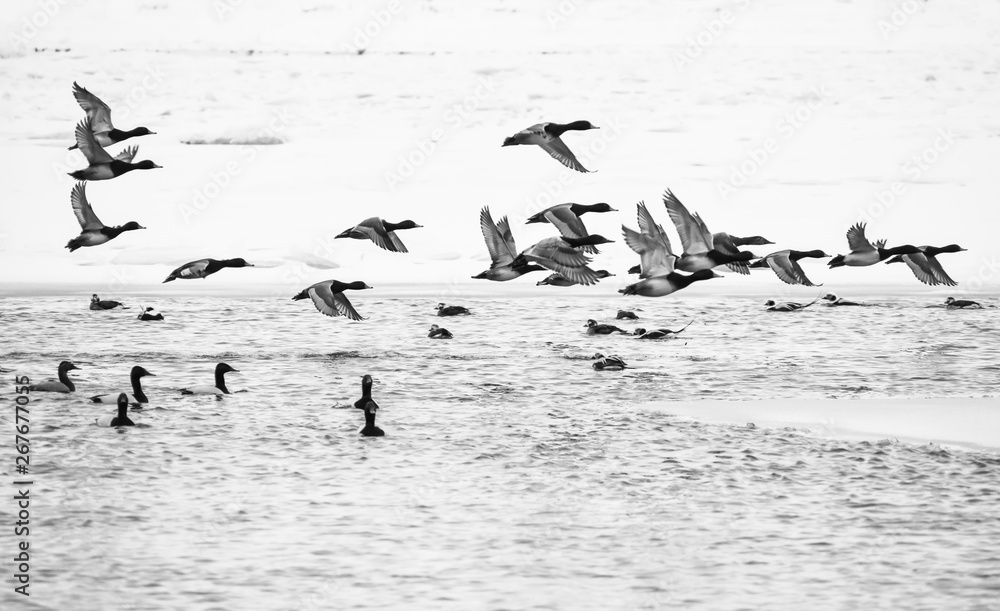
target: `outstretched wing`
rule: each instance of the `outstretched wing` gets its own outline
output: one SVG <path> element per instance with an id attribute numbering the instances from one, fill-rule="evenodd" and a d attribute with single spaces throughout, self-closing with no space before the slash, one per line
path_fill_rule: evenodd
<path id="1" fill-rule="evenodd" d="M 637 219 L 641 233 L 651 237 L 659 241 L 665 246 L 667 254 L 672 254 L 672 247 L 668 236 L 661 225 L 657 224 L 651 215 L 643 201 L 640 201 L 637 205 Z"/>
<path id="2" fill-rule="evenodd" d="M 790 259 L 790 251 L 781 251 L 768 256 L 765 260 L 769 267 L 772 269 L 779 279 L 788 284 L 798 284 L 808 286 L 817 286 L 810 281 L 798 263 Z"/>
<path id="3" fill-rule="evenodd" d="M 554 158 L 567 167 L 580 172 L 585 173 L 591 172 L 580 163 L 576 157 L 560 138 L 546 134 L 543 131 L 531 139 L 532 143 L 537 144 Z"/>
<path id="4" fill-rule="evenodd" d="M 91 123 L 91 128 L 96 132 L 106 132 L 114 129 L 111 119 L 111 110 L 104 102 L 84 88 L 73 82 L 73 94 L 81 108 L 86 112 L 87 116 Z"/>
<path id="5" fill-rule="evenodd" d="M 492 260 L 491 269 L 502 266 L 509 265 L 514 259 L 516 255 L 516 247 L 510 229 L 507 217 L 503 217 L 499 225 L 495 225 L 488 207 L 484 207 L 481 211 L 480 216 L 481 231 Z"/>
<path id="6" fill-rule="evenodd" d="M 136 155 L 137 154 L 138 146 L 127 147 L 117 155 L 113 158 L 127 163 L 131 163 Z"/>
<path id="7" fill-rule="evenodd" d="M 853 253 L 859 253 L 875 251 L 875 248 L 865 236 L 865 229 L 866 225 L 862 223 L 857 223 L 847 231 L 847 238 L 849 246 Z"/>
<path id="8" fill-rule="evenodd" d="M 331 287 L 331 283 L 328 281 L 315 284 L 307 289 L 307 293 L 313 302 L 318 311 L 328 316 L 344 316 L 354 321 L 366 320 L 354 308 L 350 302 L 343 293 L 333 293 Z"/>
<path id="9" fill-rule="evenodd" d="M 928 269 L 939 283 L 950 286 L 956 286 L 957 282 L 952 279 L 945 271 L 935 256 L 928 256 L 924 255 L 927 259 L 928 265 Z"/>
<path id="10" fill-rule="evenodd" d="M 80 224 L 83 231 L 97 231 L 101 229 L 105 226 L 96 215 L 93 210 L 87 199 L 85 191 L 86 182 L 78 182 L 74 187 L 71 193 L 71 204 L 77 219 Z"/>
<path id="11" fill-rule="evenodd" d="M 77 125 L 75 131 L 75 137 L 78 147 L 85 156 L 90 165 L 109 163 L 114 159 L 97 143 L 91 128 L 91 123 L 89 117 Z"/>
<path id="12" fill-rule="evenodd" d="M 354 229 L 363 234 L 370 240 L 381 248 L 389 251 L 398 252 L 406 252 L 405 247 L 402 251 L 398 251 L 389 234 L 385 229 L 380 218 L 376 217 L 372 217 L 357 224 Z"/>
<path id="13" fill-rule="evenodd" d="M 668 213 L 678 232 L 683 246 L 684 254 L 698 254 L 705 253 L 712 249 L 713 241 L 712 235 L 698 215 L 692 215 L 680 201 L 668 189 L 663 196 L 663 201 Z"/>
<path id="14" fill-rule="evenodd" d="M 674 264 L 677 257 L 666 250 L 661 242 L 653 237 L 630 229 L 623 225 L 622 230 L 625 241 L 630 248 L 640 256 L 640 278 L 646 278 L 665 275 L 674 272 Z"/>
<path id="15" fill-rule="evenodd" d="M 927 285 L 934 286 L 941 283 L 936 277 L 927 257 L 921 253 L 903 255 L 902 259 L 906 264 L 918 280 Z"/>

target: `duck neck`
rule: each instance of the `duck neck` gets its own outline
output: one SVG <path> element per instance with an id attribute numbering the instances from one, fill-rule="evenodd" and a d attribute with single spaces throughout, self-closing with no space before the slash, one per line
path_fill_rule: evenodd
<path id="1" fill-rule="evenodd" d="M 137 402 L 143 403 L 147 403 L 148 400 L 141 387 L 141 376 L 134 372 L 131 376 L 131 383 L 134 396 Z"/>
<path id="2" fill-rule="evenodd" d="M 226 386 L 225 381 L 225 371 L 217 370 L 215 374 L 215 386 L 225 394 L 231 394 Z"/>
<path id="3" fill-rule="evenodd" d="M 58 373 L 58 378 L 61 383 L 67 387 L 71 392 L 75 392 L 75 386 L 72 380 L 68 374 L 68 370 L 60 369 Z"/>
<path id="4" fill-rule="evenodd" d="M 367 409 L 365 411 L 365 429 L 371 429 L 375 428 L 375 411 Z"/>

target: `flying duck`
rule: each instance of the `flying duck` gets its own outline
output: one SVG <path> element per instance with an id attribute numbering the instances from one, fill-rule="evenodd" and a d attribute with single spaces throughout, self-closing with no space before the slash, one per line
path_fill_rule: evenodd
<path id="1" fill-rule="evenodd" d="M 694 321 L 692 320 L 683 327 L 676 331 L 665 328 L 661 328 L 648 331 L 643 328 L 638 328 L 634 330 L 633 335 L 637 336 L 638 339 L 654 339 L 671 338 L 675 337 L 686 329 Z"/>
<path id="2" fill-rule="evenodd" d="M 783 250 L 769 254 L 748 266 L 752 268 L 770 268 L 780 280 L 788 284 L 798 284 L 808 286 L 821 286 L 811 282 L 805 274 L 798 261 L 803 258 L 821 258 L 830 256 L 820 250 L 803 251 L 791 250 Z"/>
<path id="3" fill-rule="evenodd" d="M 97 294 L 93 294 L 89 306 L 89 310 L 106 310 L 120 307 L 124 309 L 127 308 L 123 303 L 112 300 L 101 300 Z"/>
<path id="4" fill-rule="evenodd" d="M 837 297 L 837 295 L 831 293 L 823 296 L 822 299 L 828 302 L 826 305 L 831 306 L 863 306 L 863 303 L 846 300 L 842 298 Z"/>
<path id="5" fill-rule="evenodd" d="M 453 334 L 445 328 L 442 328 L 435 324 L 433 324 L 430 328 L 428 335 L 429 338 L 436 339 L 453 339 Z"/>
<path id="6" fill-rule="evenodd" d="M 440 302 L 436 307 L 438 317 L 439 316 L 471 315 L 471 313 L 466 307 L 454 305 L 450 306 Z"/>
<path id="7" fill-rule="evenodd" d="M 981 304 L 977 302 L 969 300 L 957 300 L 952 297 L 948 297 L 945 302 L 947 309 L 982 308 Z"/>
<path id="8" fill-rule="evenodd" d="M 73 94 L 81 108 L 85 111 L 87 118 L 90 122 L 94 138 L 100 146 L 107 147 L 132 137 L 156 134 L 145 127 L 137 127 L 131 130 L 125 131 L 117 129 L 113 126 L 111 119 L 111 111 L 107 104 L 86 89 L 73 82 Z M 75 144 L 68 149 L 71 150 L 78 148 L 79 144 Z"/>
<path id="9" fill-rule="evenodd" d="M 133 404 L 139 405 L 148 403 L 148 399 L 141 386 L 141 378 L 145 376 L 155 376 L 140 366 L 135 366 L 131 368 L 130 379 L 132 390 L 132 396 L 125 393 L 112 393 L 90 397 L 91 401 L 97 403 L 111 403 L 122 396 L 126 396 L 127 402 Z"/>
<path id="10" fill-rule="evenodd" d="M 67 371 L 80 369 L 69 361 L 62 361 L 58 367 L 58 380 L 50 380 L 29 386 L 29 391 L 40 392 L 49 392 L 68 393 L 75 392 L 76 388 L 72 380 L 68 375 Z"/>
<path id="11" fill-rule="evenodd" d="M 625 369 L 627 365 L 620 356 L 613 355 L 605 356 L 599 353 L 596 353 L 593 358 L 597 360 L 592 365 L 593 369 L 600 371 L 601 370 L 619 371 Z"/>
<path id="12" fill-rule="evenodd" d="M 857 223 L 847 231 L 847 238 L 851 252 L 847 255 L 836 255 L 828 264 L 830 268 L 845 266 L 870 266 L 896 255 L 907 254 L 919 254 L 921 250 L 912 245 L 904 245 L 888 249 L 884 248 L 885 241 L 880 241 L 873 245 L 865 236 L 866 223 Z"/>
<path id="13" fill-rule="evenodd" d="M 819 301 L 819 296 L 811 302 L 806 304 L 795 302 L 776 302 L 772 300 L 765 301 L 766 311 L 789 312 L 801 310 L 806 308 Z"/>
<path id="14" fill-rule="evenodd" d="M 586 285 L 591 285 L 599 282 L 599 277 L 596 272 L 587 266 L 591 259 L 578 248 L 582 246 L 602 244 L 612 242 L 598 234 L 579 238 L 574 238 L 563 236 L 546 238 L 521 252 L 514 260 L 512 267 L 524 266 L 530 262 L 537 263 L 547 269 L 561 274 L 575 283 Z"/>
<path id="15" fill-rule="evenodd" d="M 952 286 L 958 285 L 945 271 L 936 257 L 939 254 L 961 252 L 967 250 L 954 243 L 943 247 L 919 246 L 920 253 L 897 255 L 887 260 L 886 264 L 905 262 L 917 279 L 924 283 L 932 286 L 941 284 Z"/>
<path id="16" fill-rule="evenodd" d="M 129 402 L 128 397 L 125 393 L 121 393 L 117 399 L 117 414 L 113 416 L 111 415 L 105 415 L 98 418 L 95 421 L 98 426 L 105 427 L 135 426 L 134 422 L 128 417 L 127 413 Z"/>
<path id="17" fill-rule="evenodd" d="M 95 246 L 106 243 L 126 231 L 145 229 L 135 221 L 131 221 L 121 226 L 109 227 L 103 224 L 96 215 L 87 199 L 85 191 L 86 182 L 79 182 L 74 187 L 71 193 L 71 205 L 81 227 L 81 232 L 79 236 L 72 239 L 65 246 L 72 252 L 82 247 Z"/>
<path id="18" fill-rule="evenodd" d="M 231 394 L 225 383 L 225 374 L 229 372 L 239 372 L 226 363 L 218 363 L 215 369 L 215 385 L 198 385 L 180 389 L 181 394 L 187 395 L 196 394 L 212 394 L 216 395 Z"/>
<path id="19" fill-rule="evenodd" d="M 505 139 L 502 146 L 523 145 L 538 145 L 554 158 L 567 167 L 580 172 L 586 173 L 590 171 L 585 168 L 560 138 L 563 133 L 572 130 L 582 131 L 594 129 L 600 129 L 587 121 L 580 120 L 565 124 L 560 124 L 548 122 L 536 124 Z"/>
<path id="20" fill-rule="evenodd" d="M 679 258 L 671 252 L 668 240 L 632 230 L 623 225 L 622 230 L 626 242 L 633 251 L 640 255 L 640 277 L 645 278 L 618 291 L 625 295 L 636 295 L 654 297 L 664 296 L 685 288 L 694 282 L 712 278 L 721 277 L 710 269 L 703 269 L 688 275 L 681 274 L 674 271 L 674 264 Z"/>
<path id="21" fill-rule="evenodd" d="M 374 288 L 361 281 L 346 283 L 335 280 L 327 280 L 313 284 L 291 298 L 294 300 L 302 300 L 307 298 L 311 299 L 318 311 L 330 317 L 343 316 L 355 321 L 359 321 L 368 319 L 359 314 L 344 294 L 344 290 L 361 290 Z"/>
<path id="22" fill-rule="evenodd" d="M 586 205 L 571 203 L 566 203 L 553 206 L 528 218 L 526 224 L 548 222 L 555 226 L 562 236 L 574 238 L 583 238 L 590 235 L 580 216 L 588 212 L 608 212 L 616 210 L 606 203 L 599 203 L 591 205 Z M 588 245 L 580 248 L 591 254 L 599 254 L 598 248 Z"/>
<path id="23" fill-rule="evenodd" d="M 492 261 L 490 269 L 472 277 L 474 279 L 484 279 L 501 282 L 512 280 L 524 274 L 534 271 L 545 271 L 542 266 L 522 260 L 517 259 L 517 249 L 506 215 L 502 218 L 498 225 L 494 223 L 488 207 L 484 207 L 480 213 L 480 220 L 481 230 Z"/>
<path id="24" fill-rule="evenodd" d="M 74 178 L 81 181 L 90 180 L 108 180 L 137 169 L 147 170 L 162 167 L 149 160 L 132 163 L 132 159 L 137 152 L 137 147 L 127 149 L 114 158 L 109 155 L 97 142 L 91 130 L 91 122 L 89 118 L 77 125 L 75 132 L 77 145 L 88 161 L 88 167 L 69 173 Z"/>
<path id="25" fill-rule="evenodd" d="M 242 258 L 218 260 L 210 258 L 206 258 L 189 262 L 173 270 L 163 282 L 164 283 L 170 282 L 177 279 L 190 279 L 205 278 L 225 268 L 231 268 L 254 267 L 254 265 L 249 263 Z"/>
<path id="26" fill-rule="evenodd" d="M 746 262 L 756 257 L 750 251 L 739 251 L 726 234 L 713 234 L 698 214 L 691 214 L 668 188 L 663 195 L 663 202 L 673 223 L 678 231 L 683 248 L 683 253 L 675 264 L 676 270 L 694 272 L 701 270 L 709 270 L 720 265 L 724 265 L 741 274 L 749 274 Z M 716 235 L 720 236 L 719 242 L 716 241 Z"/>
<path id="27" fill-rule="evenodd" d="M 624 334 L 629 333 L 625 330 L 621 329 L 616 326 L 607 324 L 598 324 L 594 319 L 589 319 L 584 326 L 587 328 L 586 334 L 591 335 L 608 335 L 616 332 Z"/>
<path id="28" fill-rule="evenodd" d="M 383 220 L 378 217 L 371 217 L 346 230 L 339 234 L 334 238 L 349 238 L 365 240 L 370 240 L 383 249 L 393 252 L 407 253 L 408 251 L 395 232 L 398 230 L 418 228 L 423 227 L 410 220 L 405 220 L 399 223 L 393 223 Z"/>
<path id="29" fill-rule="evenodd" d="M 554 272 L 542 280 L 536 282 L 536 286 L 547 285 L 563 287 L 575 285 L 579 283 L 573 281 L 559 273 Z M 602 269 L 595 271 L 597 278 L 602 279 L 616 275 Z"/>

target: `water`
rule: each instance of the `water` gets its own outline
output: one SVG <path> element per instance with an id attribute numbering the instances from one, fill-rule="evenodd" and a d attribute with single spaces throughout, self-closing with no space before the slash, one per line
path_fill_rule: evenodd
<path id="1" fill-rule="evenodd" d="M 794 314 L 763 313 L 760 298 L 703 296 L 635 300 L 553 289 L 537 297 L 461 298 L 475 315 L 448 319 L 433 315 L 437 296 L 383 296 L 376 289 L 350 296 L 368 322 L 325 318 L 307 302 L 253 297 L 144 297 L 168 318 L 162 323 L 137 322 L 138 300 L 126 311 L 90 312 L 87 295 L 5 298 L 0 316 L 4 339 L 0 364 L 36 381 L 53 375 L 60 359 L 77 363 L 75 396 L 34 395 L 31 409 L 33 597 L 44 609 L 311 609 L 468 608 L 511 609 L 796 609 L 807 608 L 995 609 L 1000 606 L 1000 457 L 995 453 L 889 441 L 865 442 L 830 439 L 809 431 L 709 424 L 675 417 L 661 402 L 721 398 L 993 397 L 1000 355 L 995 310 L 957 311 L 926 307 L 928 298 L 873 299 L 869 308 L 813 308 Z M 98 429 L 92 420 L 114 408 L 88 403 L 88 396 L 128 387 L 128 369 L 138 363 L 156 375 L 144 384 L 151 406 L 133 413 L 136 429 Z M 635 309 L 642 320 L 617 322 L 626 329 L 691 326 L 675 341 L 642 341 L 628 336 L 588 337 L 583 326 L 588 317 L 609 323 L 619 307 Z M 383 439 L 360 438 L 361 413 L 351 408 L 364 373 L 373 374 Z M 218 361 L 234 365 L 226 398 L 180 396 L 176 388 L 211 381 Z M 594 372 L 590 358 L 595 352 L 620 354 L 631 367 L 623 372 Z M 437 322 L 456 334 L 451 342 L 426 339 L 427 328 Z M 11 410 L 4 409 L 2 427 L 9 432 Z M 3 479 L 14 479 L 5 460 Z"/>

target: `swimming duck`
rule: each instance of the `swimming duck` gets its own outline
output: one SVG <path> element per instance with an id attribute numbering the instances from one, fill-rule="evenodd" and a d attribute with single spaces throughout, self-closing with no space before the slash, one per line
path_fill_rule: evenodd
<path id="1" fill-rule="evenodd" d="M 536 286 L 547 285 L 563 287 L 576 285 L 577 283 L 557 272 L 554 272 L 542 280 L 536 282 Z M 616 275 L 602 269 L 594 271 L 598 279 L 602 279 Z"/>
<path id="2" fill-rule="evenodd" d="M 823 299 L 829 302 L 825 305 L 832 306 L 863 306 L 863 303 L 846 300 L 842 298 L 838 298 L 835 294 L 830 293 L 823 296 L 822 300 Z"/>
<path id="3" fill-rule="evenodd" d="M 113 126 L 111 119 L 111 111 L 108 105 L 86 89 L 73 82 L 73 94 L 81 108 L 86 112 L 96 142 L 103 147 L 107 147 L 133 137 L 156 134 L 145 127 L 139 127 L 125 131 L 117 129 Z M 69 150 L 77 149 L 79 144 L 74 144 Z"/>
<path id="4" fill-rule="evenodd" d="M 602 370 L 619 371 L 625 369 L 627 365 L 620 356 L 614 355 L 605 356 L 599 353 L 594 355 L 593 359 L 597 359 L 591 366 L 596 370 Z"/>
<path id="5" fill-rule="evenodd" d="M 173 270 L 163 282 L 164 283 L 170 282 L 177 279 L 190 279 L 205 278 L 225 268 L 255 267 L 247 262 L 242 258 L 218 260 L 210 258 L 206 258 L 189 262 Z"/>
<path id="6" fill-rule="evenodd" d="M 746 262 L 757 257 L 748 251 L 739 251 L 731 239 L 721 239 L 727 234 L 717 234 L 721 237 L 717 243 L 715 235 L 711 232 L 698 214 L 691 214 L 669 189 L 663 194 L 663 202 L 682 242 L 683 252 L 675 264 L 675 268 L 681 271 L 694 272 L 701 270 L 709 270 L 720 265 L 724 265 L 741 274 L 750 274 Z"/>
<path id="7" fill-rule="evenodd" d="M 480 211 L 480 223 L 482 233 L 492 260 L 490 269 L 472 277 L 474 279 L 484 279 L 501 282 L 512 280 L 524 274 L 534 271 L 545 271 L 542 266 L 522 260 L 516 260 L 517 248 L 511 232 L 508 220 L 506 216 L 502 218 L 499 224 L 494 224 L 491 214 L 487 206 Z"/>
<path id="8" fill-rule="evenodd" d="M 365 412 L 365 425 L 358 431 L 361 436 L 372 436 L 377 437 L 384 436 L 384 431 L 375 425 L 375 419 L 378 406 L 372 401 L 368 401 L 363 409 Z"/>
<path id="9" fill-rule="evenodd" d="M 446 329 L 442 328 L 435 324 L 433 324 L 430 328 L 428 335 L 429 338 L 436 339 L 453 339 L 453 334 Z"/>
<path id="10" fill-rule="evenodd" d="M 721 277 L 710 269 L 703 269 L 688 275 L 681 274 L 674 271 L 674 264 L 678 258 L 670 250 L 668 241 L 629 229 L 623 225 L 622 230 L 626 242 L 633 251 L 640 255 L 640 277 L 645 279 L 619 290 L 620 294 L 654 297 L 664 296 L 685 288 L 694 282 L 714 278 Z"/>
<path id="11" fill-rule="evenodd" d="M 572 130 L 582 131 L 600 128 L 587 121 L 580 120 L 565 124 L 547 122 L 534 125 L 517 133 L 510 137 L 506 138 L 502 146 L 523 145 L 538 145 L 554 158 L 567 167 L 583 173 L 590 172 L 577 159 L 560 137 L 564 132 Z"/>
<path id="12" fill-rule="evenodd" d="M 593 319 L 589 319 L 584 326 L 587 328 L 587 335 L 607 335 L 616 332 L 626 334 L 628 332 L 613 325 L 605 324 L 599 324 Z"/>
<path id="13" fill-rule="evenodd" d="M 125 396 L 128 403 L 135 404 L 143 404 L 148 403 L 148 399 L 141 386 L 141 378 L 145 376 L 155 376 L 140 366 L 135 366 L 131 368 L 130 379 L 132 390 L 132 396 L 122 392 L 121 394 L 112 393 L 90 397 L 90 401 L 97 403 L 111 403 L 121 396 Z"/>
<path id="14" fill-rule="evenodd" d="M 870 266 L 895 255 L 906 254 L 917 254 L 921 251 L 913 245 L 904 245 L 888 249 L 884 248 L 885 240 L 880 241 L 873 245 L 865 236 L 866 223 L 857 223 L 848 230 L 847 237 L 851 252 L 847 255 L 836 255 L 828 264 L 830 268 L 845 266 Z"/>
<path id="15" fill-rule="evenodd" d="M 436 307 L 438 317 L 439 316 L 471 315 L 471 313 L 468 309 L 462 306 L 449 306 L 443 303 L 439 303 Z"/>
<path id="16" fill-rule="evenodd" d="M 155 311 L 154 307 L 146 307 L 143 312 L 140 313 L 137 318 L 141 321 L 161 321 L 165 319 L 162 314 Z"/>
<path id="17" fill-rule="evenodd" d="M 132 159 L 137 151 L 137 147 L 125 151 L 113 158 L 98 144 L 91 130 L 91 123 L 89 118 L 77 125 L 75 133 L 78 146 L 88 161 L 88 167 L 69 173 L 69 175 L 78 180 L 106 180 L 111 179 L 133 170 L 162 168 L 153 162 L 148 160 L 132 163 Z"/>
<path id="18" fill-rule="evenodd" d="M 949 309 L 982 308 L 981 304 L 977 302 L 969 300 L 957 300 L 952 297 L 948 297 L 945 302 L 946 307 Z"/>
<path id="19" fill-rule="evenodd" d="M 124 309 L 127 308 L 123 303 L 112 300 L 101 300 L 97 294 L 93 294 L 89 306 L 89 310 L 106 310 L 120 307 Z"/>
<path id="20" fill-rule="evenodd" d="M 588 212 L 604 212 L 617 211 L 606 203 L 599 203 L 591 205 L 586 205 L 571 203 L 566 203 L 553 206 L 528 218 L 526 224 L 548 222 L 555 226 L 562 236 L 574 238 L 583 238 L 590 235 L 580 216 Z M 599 250 L 593 246 L 587 245 L 580 248 L 591 254 L 599 254 Z"/>
<path id="21" fill-rule="evenodd" d="M 909 254 L 897 255 L 887 260 L 885 264 L 904 262 L 909 268 L 917 279 L 924 283 L 932 286 L 941 284 L 952 286 L 958 285 L 945 271 L 936 257 L 939 254 L 961 252 L 967 250 L 954 243 L 943 247 L 922 246 L 918 247 L 921 252 L 917 254 Z"/>
<path id="22" fill-rule="evenodd" d="M 582 246 L 602 244 L 612 242 L 598 234 L 579 238 L 573 238 L 564 236 L 545 238 L 522 252 L 514 259 L 512 266 L 516 267 L 525 265 L 529 262 L 537 263 L 547 269 L 561 274 L 575 283 L 586 285 L 591 285 L 599 282 L 599 277 L 596 272 L 587 266 L 591 259 L 578 248 Z"/>
<path id="23" fill-rule="evenodd" d="M 105 427 L 135 426 L 134 422 L 128 417 L 127 413 L 129 402 L 128 397 L 125 393 L 121 393 L 117 399 L 117 414 L 113 416 L 111 415 L 105 415 L 98 418 L 95 421 L 98 426 Z"/>
<path id="24" fill-rule="evenodd" d="M 379 405 L 373 401 L 371 394 L 373 383 L 373 379 L 371 375 L 367 374 L 362 377 L 362 398 L 354 403 L 354 407 L 357 409 L 364 409 L 368 403 L 374 403 L 377 410 Z"/>
<path id="25" fill-rule="evenodd" d="M 798 284 L 808 286 L 821 286 L 811 282 L 805 274 L 798 261 L 803 258 L 821 258 L 830 256 L 821 250 L 801 251 L 787 249 L 769 254 L 748 266 L 753 267 L 770 268 L 780 280 L 788 284 Z"/>
<path id="26" fill-rule="evenodd" d="M 343 316 L 355 321 L 367 320 L 357 312 L 344 293 L 345 290 L 361 290 L 374 288 L 361 281 L 356 281 L 349 283 L 345 283 L 335 280 L 327 280 L 313 284 L 291 298 L 294 300 L 311 299 L 318 311 L 330 317 Z"/>
<path id="27" fill-rule="evenodd" d="M 616 319 L 623 319 L 636 320 L 639 318 L 634 312 L 630 311 L 622 310 L 618 310 L 616 315 Z"/>
<path id="28" fill-rule="evenodd" d="M 643 328 L 638 328 L 634 330 L 633 335 L 637 336 L 638 339 L 654 339 L 671 338 L 675 337 L 686 329 L 694 321 L 692 320 L 683 327 L 676 331 L 665 328 L 661 328 L 648 331 Z"/>
<path id="29" fill-rule="evenodd" d="M 68 375 L 67 371 L 80 369 L 69 361 L 62 361 L 58 367 L 58 380 L 50 380 L 29 386 L 29 391 L 40 392 L 49 392 L 68 393 L 75 392 L 76 388 L 72 380 Z"/>
<path id="30" fill-rule="evenodd" d="M 765 301 L 766 311 L 789 312 L 802 310 L 812 305 L 818 301 L 820 297 L 818 297 L 811 302 L 806 304 L 795 302 L 776 302 L 772 300 Z"/>
<path id="31" fill-rule="evenodd" d="M 225 383 L 225 374 L 229 372 L 239 372 L 226 363 L 218 363 L 215 369 L 215 385 L 198 385 L 180 389 L 181 394 L 189 395 L 194 394 L 212 394 L 216 395 L 231 394 Z"/>
<path id="32" fill-rule="evenodd" d="M 86 182 L 80 182 L 75 185 L 71 193 L 71 205 L 81 227 L 81 232 L 79 236 L 72 239 L 65 246 L 72 252 L 82 247 L 94 246 L 106 243 L 126 231 L 146 229 L 133 220 L 121 226 L 109 227 L 103 224 L 94 212 L 86 197 L 85 188 Z"/>
<path id="33" fill-rule="evenodd" d="M 418 228 L 423 227 L 410 220 L 405 220 L 399 223 L 393 223 L 383 220 L 378 217 L 371 217 L 346 230 L 339 234 L 334 238 L 348 238 L 370 240 L 383 249 L 393 252 L 407 253 L 408 251 L 395 232 L 398 230 Z"/>

